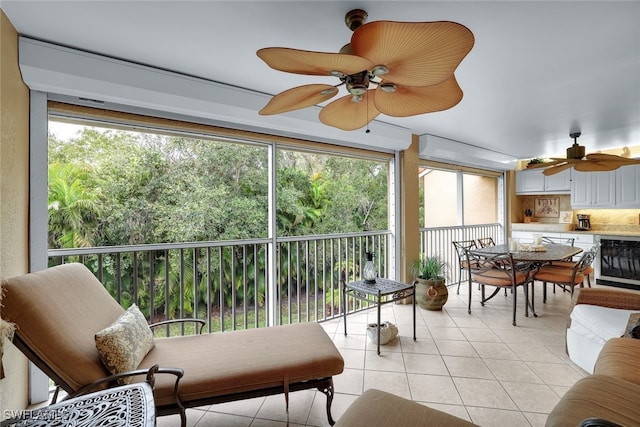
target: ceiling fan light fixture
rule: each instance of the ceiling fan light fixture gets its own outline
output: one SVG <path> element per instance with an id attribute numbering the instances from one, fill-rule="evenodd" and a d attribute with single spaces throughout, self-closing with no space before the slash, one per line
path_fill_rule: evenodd
<path id="1" fill-rule="evenodd" d="M 347 76 L 346 76 L 345 80 L 346 88 L 350 94 L 356 96 L 360 96 L 364 94 L 367 90 L 369 86 L 369 79 L 368 74 L 365 70 L 363 72 Z"/>
<path id="2" fill-rule="evenodd" d="M 371 73 L 375 76 L 380 76 L 388 73 L 389 71 L 388 67 L 387 67 L 383 65 L 376 65 L 371 71 Z"/>
<path id="3" fill-rule="evenodd" d="M 396 91 L 397 90 L 397 86 L 395 84 L 391 83 L 382 83 L 384 84 L 380 84 L 379 86 L 381 90 L 387 93 L 392 93 Z"/>

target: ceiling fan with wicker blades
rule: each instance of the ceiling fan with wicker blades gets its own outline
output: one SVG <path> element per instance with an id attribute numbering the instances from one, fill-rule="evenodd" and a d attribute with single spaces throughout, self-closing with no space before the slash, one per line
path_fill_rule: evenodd
<path id="1" fill-rule="evenodd" d="M 275 95 L 258 114 L 265 115 L 278 114 L 311 106 L 327 101 L 338 94 L 340 86 L 344 85 L 349 94 L 326 105 L 321 111 L 319 117 L 322 123 L 347 131 L 361 128 L 381 114 L 397 117 L 404 117 L 445 110 L 459 103 L 463 95 L 453 73 L 464 57 L 469 53 L 474 43 L 474 36 L 468 28 L 460 24 L 446 21 L 432 22 L 410 22 L 376 21 L 365 24 L 367 13 L 359 8 L 346 13 L 345 23 L 353 32 L 350 43 L 346 45 L 337 53 L 316 52 L 280 47 L 271 47 L 258 50 L 257 55 L 271 68 L 281 71 L 305 75 L 332 76 L 340 80 L 339 84 L 312 84 L 295 87 Z"/>
<path id="2" fill-rule="evenodd" d="M 581 134 L 581 132 L 570 133 L 570 137 L 574 139 L 573 145 L 566 150 L 566 158 L 551 158 L 551 162 L 546 162 L 528 165 L 527 168 L 548 168 L 543 171 L 543 175 L 552 175 L 572 167 L 577 171 L 586 172 L 611 171 L 627 165 L 640 164 L 640 160 L 609 154 L 599 153 L 594 153 L 585 155 L 585 147 L 578 145 L 577 139 Z"/>

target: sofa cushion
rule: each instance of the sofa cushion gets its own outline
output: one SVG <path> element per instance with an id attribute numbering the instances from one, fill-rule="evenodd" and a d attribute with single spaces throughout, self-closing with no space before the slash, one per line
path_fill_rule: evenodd
<path id="1" fill-rule="evenodd" d="M 95 342 L 102 361 L 109 371 L 114 374 L 135 370 L 146 355 L 154 346 L 153 334 L 147 323 L 146 319 L 137 306 L 133 304 L 112 324 L 96 333 Z M 119 383 L 130 383 L 132 378 L 120 379 Z"/>
<path id="2" fill-rule="evenodd" d="M 571 321 L 571 329 L 574 331 L 603 344 L 611 338 L 620 337 L 624 334 L 630 313 L 637 313 L 637 310 L 630 310 L 618 309 L 586 304 L 578 304 L 573 309 L 570 315 Z"/>
<path id="3" fill-rule="evenodd" d="M 640 393 L 640 386 L 636 384 L 606 375 L 593 375 L 581 379 L 570 388 L 548 416 L 545 427 L 576 427 L 584 420 L 588 418 L 601 418 L 618 424 L 622 426 L 637 426 L 640 419 L 640 405 L 638 405 L 638 397 Z"/>
<path id="4" fill-rule="evenodd" d="M 380 390 L 368 389 L 359 397 L 355 400 L 337 422 L 334 427 L 380 427 L 401 426 L 422 427 L 433 426 L 464 427 L 477 426 L 468 421 L 426 406 Z"/>
<path id="5" fill-rule="evenodd" d="M 640 339 L 626 338 L 613 338 L 606 343 L 600 353 L 595 365 L 594 374 L 609 375 L 640 385 Z"/>

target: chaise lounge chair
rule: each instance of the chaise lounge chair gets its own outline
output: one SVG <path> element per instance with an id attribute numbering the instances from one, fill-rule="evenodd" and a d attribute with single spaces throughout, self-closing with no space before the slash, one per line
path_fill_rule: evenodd
<path id="1" fill-rule="evenodd" d="M 160 366 L 155 383 L 155 403 L 157 415 L 180 414 L 182 426 L 186 425 L 186 408 L 262 396 L 284 393 L 286 399 L 289 391 L 317 388 L 327 396 L 326 410 L 329 423 L 334 424 L 330 410 L 333 397 L 333 376 L 342 373 L 344 366 L 343 359 L 330 338 L 318 323 L 305 323 L 229 332 L 153 339 L 153 346 L 134 369 L 145 370 L 155 365 Z M 106 368 L 96 347 L 95 334 L 116 323 L 125 311 L 110 295 L 93 274 L 83 264 L 71 263 L 8 279 L 1 284 L 4 291 L 2 318 L 17 325 L 14 344 L 35 364 L 68 393 L 73 393 L 113 373 Z"/>

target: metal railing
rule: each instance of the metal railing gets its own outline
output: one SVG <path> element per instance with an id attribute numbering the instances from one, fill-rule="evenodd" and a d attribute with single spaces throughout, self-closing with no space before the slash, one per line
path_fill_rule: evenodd
<path id="1" fill-rule="evenodd" d="M 341 281 L 360 279 L 360 268 L 365 262 L 365 252 L 372 251 L 379 277 L 389 277 L 390 231 L 278 238 L 275 243 L 270 239 L 262 239 L 66 249 L 49 250 L 49 266 L 72 262 L 81 262 L 91 270 L 115 299 L 124 307 L 136 303 L 151 322 L 190 317 L 207 321 L 206 331 L 211 332 L 263 327 L 271 317 L 279 324 L 329 320 L 341 316 L 345 308 L 341 292 Z M 423 253 L 440 255 L 447 266 L 447 284 L 452 285 L 459 281 L 457 259 L 452 241 L 492 237 L 496 243 L 503 243 L 503 228 L 499 223 L 473 226 L 420 228 L 420 248 Z M 192 325 L 165 326 L 164 335 L 193 334 Z M 364 309 L 369 305 L 359 300 L 348 301 L 348 313 Z M 268 259 L 269 247 L 275 244 L 275 262 Z M 274 301 L 274 307 L 269 307 L 269 301 Z"/>
<path id="2" fill-rule="evenodd" d="M 268 259 L 270 239 L 102 247 L 49 250 L 49 266 L 78 261 L 88 267 L 117 301 L 124 307 L 136 303 L 151 322 L 177 318 L 194 317 L 207 321 L 207 332 L 263 327 L 271 317 L 280 324 L 328 320 L 341 315 L 344 309 L 341 294 L 341 280 L 354 280 L 360 277 L 360 266 L 364 265 L 366 251 L 373 252 L 379 276 L 387 277 L 389 231 L 277 238 L 275 245 L 275 263 Z M 194 333 L 189 324 L 165 328 L 165 335 Z M 349 301 L 349 312 L 368 308 L 363 303 Z M 276 307 L 268 307 L 270 299 L 276 301 Z M 268 280 L 273 269 L 273 284 Z M 275 316 L 270 317 L 270 310 L 275 310 Z"/>
<path id="3" fill-rule="evenodd" d="M 446 281 L 449 286 L 456 284 L 465 277 L 460 277 L 458 265 L 458 258 L 452 242 L 463 240 L 475 240 L 483 238 L 491 237 L 496 244 L 500 244 L 504 242 L 504 227 L 500 223 L 485 224 L 465 226 L 452 226 L 425 228 L 420 228 L 420 252 L 427 255 L 439 255 L 446 266 Z"/>

